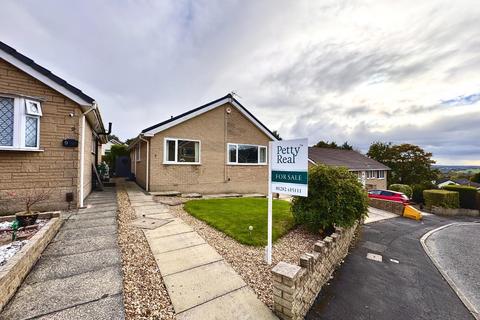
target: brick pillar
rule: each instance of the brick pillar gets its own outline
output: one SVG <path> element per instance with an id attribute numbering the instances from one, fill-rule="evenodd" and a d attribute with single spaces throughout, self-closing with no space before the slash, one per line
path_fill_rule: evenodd
<path id="1" fill-rule="evenodd" d="M 296 309 L 296 304 L 294 300 L 295 294 L 295 284 L 302 272 L 302 267 L 283 262 L 279 262 L 272 270 L 274 282 L 273 286 L 274 294 L 274 310 L 278 317 L 282 319 L 298 319 Z"/>

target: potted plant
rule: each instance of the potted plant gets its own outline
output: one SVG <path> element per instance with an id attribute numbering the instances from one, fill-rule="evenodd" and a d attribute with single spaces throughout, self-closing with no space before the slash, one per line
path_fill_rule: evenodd
<path id="1" fill-rule="evenodd" d="M 37 204 L 44 201 L 48 200 L 50 196 L 50 189 L 30 189 L 20 193 L 10 192 L 8 194 L 17 201 L 23 203 L 25 210 L 15 214 L 19 227 L 24 227 L 35 224 L 38 217 L 38 211 L 32 211 L 32 207 Z"/>

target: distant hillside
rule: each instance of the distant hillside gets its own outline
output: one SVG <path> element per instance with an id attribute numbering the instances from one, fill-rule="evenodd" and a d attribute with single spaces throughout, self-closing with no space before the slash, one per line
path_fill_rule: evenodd
<path id="1" fill-rule="evenodd" d="M 464 165 L 433 165 L 432 167 L 439 170 L 440 172 L 445 173 L 451 172 L 453 171 L 458 172 L 462 172 L 468 174 L 473 174 L 477 172 L 480 172 L 480 166 Z"/>

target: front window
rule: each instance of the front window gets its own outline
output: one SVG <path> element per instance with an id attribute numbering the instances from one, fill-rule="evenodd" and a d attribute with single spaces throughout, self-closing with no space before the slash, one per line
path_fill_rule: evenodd
<path id="1" fill-rule="evenodd" d="M 14 136 L 14 98 L 6 98 L 0 97 L 0 146 L 13 146 Z"/>
<path id="2" fill-rule="evenodd" d="M 38 125 L 39 119 L 40 118 L 36 117 L 27 116 L 26 119 L 25 142 L 25 146 L 28 147 L 37 147 L 38 145 Z"/>
<path id="3" fill-rule="evenodd" d="M 164 162 L 172 164 L 200 164 L 200 141 L 196 140 L 179 139 L 171 138 L 166 138 L 165 141 L 165 153 Z"/>
<path id="4" fill-rule="evenodd" d="M 23 149 L 30 150 L 39 148 L 40 122 L 40 118 L 42 115 L 42 110 L 40 102 L 28 99 L 13 97 L 0 96 L 0 149 L 7 150 L 19 150 Z"/>
<path id="5" fill-rule="evenodd" d="M 228 144 L 228 163 L 231 164 L 267 164 L 267 148 L 264 146 L 253 145 L 241 144 Z"/>

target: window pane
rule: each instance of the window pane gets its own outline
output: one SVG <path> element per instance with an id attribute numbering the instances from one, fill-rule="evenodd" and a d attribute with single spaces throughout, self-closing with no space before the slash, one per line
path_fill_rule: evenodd
<path id="1" fill-rule="evenodd" d="M 14 99 L 1 97 L 0 100 L 0 146 L 13 146 L 13 140 L 14 118 Z"/>
<path id="2" fill-rule="evenodd" d="M 238 146 L 238 163 L 258 163 L 258 148 L 257 146 L 239 145 Z"/>
<path id="3" fill-rule="evenodd" d="M 169 140 L 167 140 L 167 157 L 167 161 L 175 161 L 175 141 Z"/>
<path id="4" fill-rule="evenodd" d="M 180 140 L 178 140 L 178 162 L 199 162 L 199 142 Z"/>
<path id="5" fill-rule="evenodd" d="M 262 163 L 266 163 L 266 148 L 264 147 L 259 147 L 260 153 L 260 157 L 259 162 Z"/>
<path id="6" fill-rule="evenodd" d="M 25 146 L 28 147 L 37 147 L 37 140 L 38 118 L 34 117 L 26 117 L 25 128 Z"/>
<path id="7" fill-rule="evenodd" d="M 236 163 L 237 162 L 236 149 L 237 149 L 236 145 L 229 145 L 229 157 L 228 161 L 232 163 Z"/>

